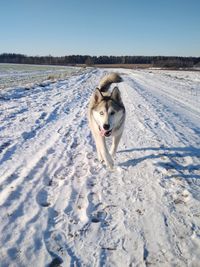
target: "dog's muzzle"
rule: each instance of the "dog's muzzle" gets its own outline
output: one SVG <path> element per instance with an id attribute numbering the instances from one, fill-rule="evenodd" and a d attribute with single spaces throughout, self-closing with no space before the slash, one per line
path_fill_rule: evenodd
<path id="1" fill-rule="evenodd" d="M 110 130 L 101 129 L 100 125 L 99 128 L 99 129 L 101 136 L 109 137 L 111 135 L 112 131 L 112 129 Z"/>

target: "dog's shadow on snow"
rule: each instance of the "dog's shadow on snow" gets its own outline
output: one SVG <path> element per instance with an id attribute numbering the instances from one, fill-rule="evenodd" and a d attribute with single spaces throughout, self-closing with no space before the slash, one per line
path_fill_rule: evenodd
<path id="1" fill-rule="evenodd" d="M 159 167 L 161 167 L 172 173 L 171 175 L 167 176 L 168 179 L 177 177 L 185 179 L 195 178 L 200 179 L 200 164 L 200 148 L 192 147 L 193 146 L 185 147 L 166 147 L 163 146 L 159 147 L 151 147 L 135 148 L 118 151 L 118 153 L 126 153 L 132 156 L 132 152 L 136 152 L 141 151 L 145 155 L 141 157 L 135 157 L 128 160 L 120 164 L 120 166 L 125 167 L 136 166 L 142 162 L 148 160 L 155 160 L 154 164 Z M 196 158 L 198 163 L 194 165 L 192 158 Z"/>

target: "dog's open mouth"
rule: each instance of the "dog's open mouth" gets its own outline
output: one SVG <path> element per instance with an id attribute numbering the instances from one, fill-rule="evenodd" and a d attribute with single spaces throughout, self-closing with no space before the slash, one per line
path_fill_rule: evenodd
<path id="1" fill-rule="evenodd" d="M 111 135 L 112 131 L 112 129 L 107 131 L 105 129 L 101 129 L 100 125 L 99 128 L 99 129 L 101 136 L 109 137 Z"/>

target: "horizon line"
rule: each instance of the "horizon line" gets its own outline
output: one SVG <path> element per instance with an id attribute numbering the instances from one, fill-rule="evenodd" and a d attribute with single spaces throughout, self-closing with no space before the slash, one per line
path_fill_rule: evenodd
<path id="1" fill-rule="evenodd" d="M 0 55 L 6 54 L 10 54 L 21 55 L 28 57 L 57 57 L 74 56 L 80 56 L 97 57 L 101 57 L 105 56 L 109 57 L 113 56 L 114 57 L 146 57 L 176 57 L 193 58 L 199 58 L 200 56 L 188 56 L 170 55 L 129 55 L 111 55 L 113 54 L 108 55 L 104 54 L 98 55 L 80 54 L 71 54 L 58 56 L 49 54 L 47 55 L 30 55 L 21 53 L 11 52 L 2 52 Z"/>

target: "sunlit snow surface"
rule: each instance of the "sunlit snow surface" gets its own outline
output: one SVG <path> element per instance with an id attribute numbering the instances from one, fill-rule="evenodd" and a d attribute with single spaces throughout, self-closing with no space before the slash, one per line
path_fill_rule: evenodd
<path id="1" fill-rule="evenodd" d="M 34 65 L 12 64 L 4 64 L 0 63 L 0 89 L 24 86 L 28 87 L 37 85 L 42 82 L 49 79 L 53 80 L 56 79 L 60 78 L 65 78 L 73 73 L 78 72 L 79 68 L 72 67 L 56 66 Z"/>
<path id="2" fill-rule="evenodd" d="M 72 73 L 65 78 L 54 80 L 34 80 L 23 82 L 23 86 L 13 83 L 12 89 L 6 89 L 5 82 L 0 92 L 0 245 L 0 266 L 119 266 L 200 266 L 200 109 L 200 72 L 149 70 L 130 70 L 116 69 L 122 76 L 123 82 L 119 84 L 127 114 L 125 130 L 118 150 L 114 171 L 110 171 L 98 162 L 94 143 L 91 136 L 87 121 L 87 107 L 89 98 L 102 76 L 110 70 L 88 68 Z M 4 73 L 1 66 L 0 76 L 5 78 L 9 80 L 9 74 Z M 16 79 L 21 79 L 21 75 L 16 74 Z"/>

